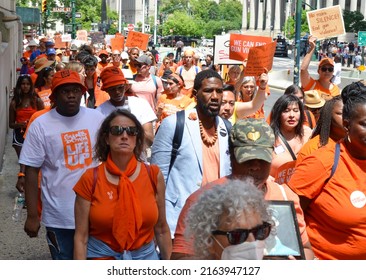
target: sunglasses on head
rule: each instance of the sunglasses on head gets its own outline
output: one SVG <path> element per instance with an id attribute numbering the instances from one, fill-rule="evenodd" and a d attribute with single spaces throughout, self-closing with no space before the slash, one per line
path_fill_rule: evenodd
<path id="1" fill-rule="evenodd" d="M 263 224 L 251 229 L 237 229 L 230 231 L 222 231 L 218 230 L 212 231 L 213 236 L 214 235 L 226 235 L 229 243 L 232 245 L 236 245 L 240 244 L 244 242 L 248 239 L 250 233 L 252 233 L 256 241 L 257 240 L 262 240 L 266 239 L 269 235 L 271 231 L 271 224 L 267 223 L 268 222 L 263 222 Z"/>
<path id="2" fill-rule="evenodd" d="M 330 72 L 333 72 L 334 71 L 334 67 L 321 67 L 321 71 L 324 72 L 328 72 L 326 71 Z"/>
<path id="3" fill-rule="evenodd" d="M 127 127 L 117 126 L 114 126 L 110 127 L 109 131 L 113 136 L 117 136 L 122 135 L 125 130 L 127 134 L 127 135 L 132 136 L 137 136 L 138 132 L 138 131 L 137 127 L 133 127 L 131 126 Z"/>

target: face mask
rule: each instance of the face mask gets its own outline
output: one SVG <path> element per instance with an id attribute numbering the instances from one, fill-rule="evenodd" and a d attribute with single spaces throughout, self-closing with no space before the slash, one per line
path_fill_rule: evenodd
<path id="1" fill-rule="evenodd" d="M 263 258 L 265 244 L 264 241 L 256 240 L 258 241 L 248 242 L 244 242 L 240 244 L 236 245 L 231 245 L 225 248 L 224 249 L 219 241 L 215 239 L 216 241 L 220 246 L 223 250 L 221 257 L 222 260 L 262 260 Z"/>

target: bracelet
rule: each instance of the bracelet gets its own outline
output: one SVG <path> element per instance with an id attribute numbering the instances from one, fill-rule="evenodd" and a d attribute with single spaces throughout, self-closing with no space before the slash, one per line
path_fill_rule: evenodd
<path id="1" fill-rule="evenodd" d="M 266 90 L 266 87 L 260 87 L 259 85 L 259 89 L 262 90 Z"/>
<path id="2" fill-rule="evenodd" d="M 18 177 L 25 177 L 26 176 L 25 173 L 21 172 L 19 172 L 18 175 Z"/>

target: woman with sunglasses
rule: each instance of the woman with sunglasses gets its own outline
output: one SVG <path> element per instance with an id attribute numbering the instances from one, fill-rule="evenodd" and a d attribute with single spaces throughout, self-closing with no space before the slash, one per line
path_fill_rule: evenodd
<path id="1" fill-rule="evenodd" d="M 304 91 L 313 90 L 317 90 L 321 92 L 324 99 L 328 100 L 335 96 L 340 95 L 340 90 L 338 86 L 332 82 L 333 78 L 334 70 L 334 62 L 332 58 L 326 57 L 322 59 L 319 64 L 318 69 L 319 78 L 316 80 L 311 77 L 308 69 L 310 62 L 315 50 L 316 42 L 317 38 L 313 36 L 309 36 L 308 40 L 309 44 L 309 49 L 302 62 L 300 69 L 300 73 L 301 83 Z"/>
<path id="2" fill-rule="evenodd" d="M 263 259 L 265 245 L 264 240 L 270 235 L 272 224 L 271 218 L 261 191 L 253 185 L 252 181 L 248 180 L 229 180 L 222 185 L 217 185 L 210 189 L 202 193 L 198 200 L 193 204 L 189 210 L 186 221 L 187 231 L 187 236 L 194 236 L 193 246 L 196 258 L 200 259 L 219 260 L 258 260 Z"/>
<path id="3" fill-rule="evenodd" d="M 38 75 L 35 84 L 35 91 L 42 100 L 45 108 L 49 108 L 51 107 L 51 103 L 49 97 L 50 96 L 52 92 L 51 90 L 52 80 L 55 73 L 55 71 L 53 67 L 46 67 L 41 70 Z"/>
<path id="4" fill-rule="evenodd" d="M 166 57 L 163 60 L 161 65 L 158 71 L 158 72 L 157 76 L 161 77 L 163 76 L 165 71 L 170 70 L 174 73 L 175 71 L 175 67 L 171 67 L 170 62 L 171 64 L 171 62 L 170 58 Z"/>
<path id="5" fill-rule="evenodd" d="M 95 157 L 102 162 L 97 168 L 93 168 L 86 171 L 74 188 L 77 195 L 75 203 L 75 218 L 74 259 L 134 259 L 155 260 L 159 259 L 155 246 L 155 239 L 160 251 L 160 257 L 165 260 L 170 258 L 172 244 L 168 225 L 165 216 L 165 185 L 163 176 L 158 167 L 154 165 L 148 165 L 141 161 L 140 156 L 144 148 L 144 130 L 134 115 L 126 110 L 116 110 L 107 117 L 102 124 L 98 133 L 97 142 L 95 146 Z"/>
<path id="6" fill-rule="evenodd" d="M 343 126 L 346 132 L 346 136 L 335 144 L 331 142 L 309 155 L 298 165 L 288 184 L 299 196 L 301 205 L 304 212 L 308 235 L 315 255 L 318 259 L 366 260 L 365 242 L 366 238 L 366 87 L 364 83 L 358 82 L 347 86 L 342 90 L 343 110 Z"/>

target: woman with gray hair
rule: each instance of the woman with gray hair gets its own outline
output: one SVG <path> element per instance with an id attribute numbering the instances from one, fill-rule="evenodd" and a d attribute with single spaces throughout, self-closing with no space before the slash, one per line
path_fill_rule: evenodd
<path id="1" fill-rule="evenodd" d="M 214 186 L 213 188 L 204 192 L 190 210 L 186 220 L 186 235 L 188 239 L 194 237 L 194 248 L 196 257 L 202 259 L 249 260 L 262 259 L 265 245 L 264 241 L 269 235 L 271 231 L 271 218 L 268 212 L 267 205 L 263 197 L 263 193 L 254 186 L 252 180 L 248 179 L 244 180 L 229 180 L 223 184 Z"/>

